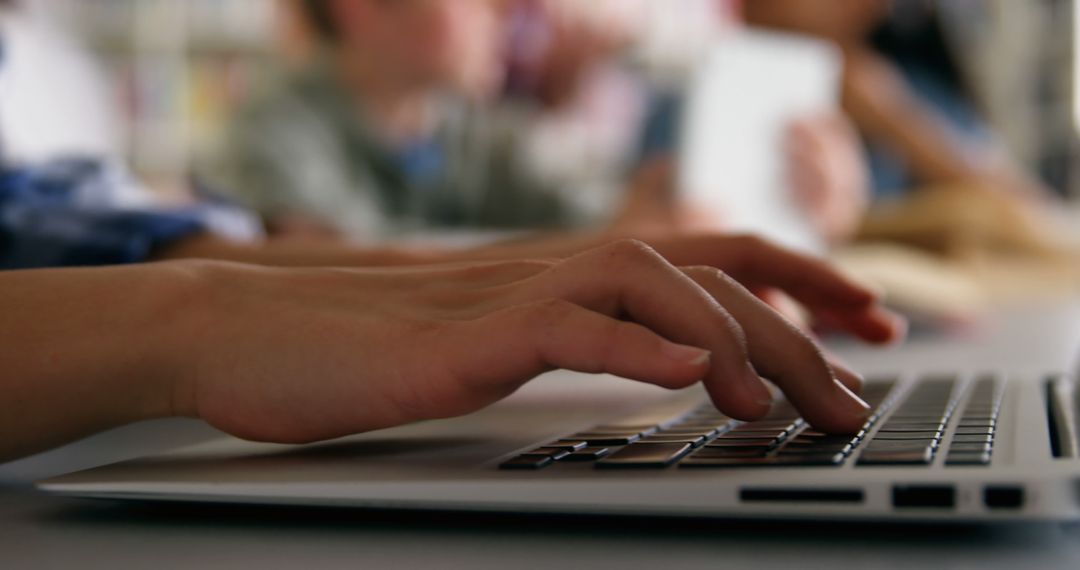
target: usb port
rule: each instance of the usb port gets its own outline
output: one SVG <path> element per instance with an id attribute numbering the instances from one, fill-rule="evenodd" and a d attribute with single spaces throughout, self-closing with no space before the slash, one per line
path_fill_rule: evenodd
<path id="1" fill-rule="evenodd" d="M 897 508 L 954 508 L 956 500 L 955 488 L 951 486 L 937 485 L 895 485 L 892 490 L 892 498 L 893 506 Z"/>
<path id="2" fill-rule="evenodd" d="M 1023 488 L 1016 486 L 987 486 L 984 490 L 983 497 L 985 506 L 991 509 L 1021 509 L 1024 503 L 1024 492 Z"/>

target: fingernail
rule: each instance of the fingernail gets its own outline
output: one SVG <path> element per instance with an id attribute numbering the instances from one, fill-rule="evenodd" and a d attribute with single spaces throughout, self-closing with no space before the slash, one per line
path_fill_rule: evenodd
<path id="1" fill-rule="evenodd" d="M 665 356 L 672 360 L 682 362 L 694 366 L 699 366 L 709 361 L 711 357 L 711 351 L 706 350 L 691 346 L 668 342 L 663 346 L 662 350 Z"/>
<path id="2" fill-rule="evenodd" d="M 843 393 L 844 407 L 844 411 L 855 417 L 865 418 L 869 416 L 870 412 L 870 406 L 866 402 L 856 395 L 839 381 L 834 379 L 834 386 Z"/>
<path id="3" fill-rule="evenodd" d="M 747 364 L 744 381 L 751 396 L 755 402 L 762 406 L 771 405 L 773 401 L 773 395 L 752 365 Z"/>

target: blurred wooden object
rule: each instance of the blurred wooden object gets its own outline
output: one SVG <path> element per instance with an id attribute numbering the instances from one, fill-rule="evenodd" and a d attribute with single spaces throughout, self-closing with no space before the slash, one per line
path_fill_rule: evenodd
<path id="1" fill-rule="evenodd" d="M 1068 239 L 1069 230 L 1041 204 L 1036 204 L 971 184 L 937 187 L 915 192 L 904 200 L 875 207 L 866 219 L 855 244 L 837 253 L 836 260 L 849 271 L 882 286 L 893 304 L 911 313 L 947 321 L 974 319 L 991 303 L 1015 302 L 1036 297 L 1080 294 L 1080 244 Z"/>

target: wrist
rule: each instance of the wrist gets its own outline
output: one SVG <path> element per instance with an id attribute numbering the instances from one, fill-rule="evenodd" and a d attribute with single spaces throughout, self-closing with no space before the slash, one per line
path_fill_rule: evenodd
<path id="1" fill-rule="evenodd" d="M 152 292 L 143 310 L 149 317 L 140 326 L 145 344 L 143 350 L 148 365 L 142 377 L 132 379 L 140 384 L 144 395 L 140 419 L 171 417 L 197 417 L 195 389 L 199 366 L 208 335 L 213 331 L 209 325 L 213 310 L 209 307 L 212 297 L 215 268 L 229 264 L 203 261 L 180 261 L 148 265 L 148 287 Z"/>

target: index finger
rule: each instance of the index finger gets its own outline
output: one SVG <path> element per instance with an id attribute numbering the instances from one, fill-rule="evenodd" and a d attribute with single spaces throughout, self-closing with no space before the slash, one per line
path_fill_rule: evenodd
<path id="1" fill-rule="evenodd" d="M 881 307 L 879 293 L 841 272 L 823 260 L 788 250 L 753 236 L 728 237 L 700 236 L 696 238 L 678 239 L 664 243 L 658 250 L 673 264 L 687 266 L 709 265 L 720 269 L 743 285 L 750 288 L 769 287 L 780 289 L 804 305 L 816 315 L 828 314 L 830 320 L 867 341 L 878 343 L 892 342 L 900 338 L 904 330 L 903 319 Z"/>
<path id="2" fill-rule="evenodd" d="M 744 333 L 736 319 L 706 291 L 650 248 L 639 242 L 620 242 L 577 256 L 545 273 L 531 278 L 525 287 L 511 286 L 511 293 L 504 302 L 517 304 L 546 299 L 562 299 L 608 316 L 631 319 L 671 341 L 708 350 L 711 354 L 711 364 L 703 379 L 718 409 L 738 419 L 755 419 L 767 412 L 773 400 L 768 388 L 750 364 Z"/>
<path id="3" fill-rule="evenodd" d="M 801 331 L 732 279 L 711 268 L 689 268 L 684 271 L 723 304 L 740 323 L 747 336 L 748 351 L 752 362 L 764 375 L 778 385 L 788 399 L 810 423 L 822 431 L 844 433 L 856 431 L 864 424 L 869 411 L 868 405 L 852 393 L 838 377 L 849 372 L 834 370 L 816 344 Z"/>

